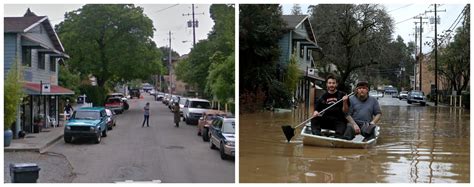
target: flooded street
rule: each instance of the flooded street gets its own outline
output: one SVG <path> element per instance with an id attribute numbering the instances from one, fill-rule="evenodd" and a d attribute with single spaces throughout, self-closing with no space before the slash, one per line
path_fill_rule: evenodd
<path id="1" fill-rule="evenodd" d="M 461 108 L 439 107 L 412 105 L 384 105 L 384 101 L 380 101 L 383 114 L 380 124 L 381 130 L 377 145 L 369 149 L 349 149 L 302 146 L 302 138 L 299 134 L 302 128 L 298 128 L 291 142 L 287 143 L 281 128 L 282 125 L 296 125 L 303 120 L 300 113 L 290 112 L 266 112 L 254 114 L 240 114 L 240 138 L 239 142 L 240 174 L 240 182 L 291 183 L 448 183 L 470 183 L 470 123 L 469 111 Z"/>

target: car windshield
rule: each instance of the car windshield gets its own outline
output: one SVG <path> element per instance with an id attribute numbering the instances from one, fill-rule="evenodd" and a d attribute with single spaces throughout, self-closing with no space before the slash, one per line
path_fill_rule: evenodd
<path id="1" fill-rule="evenodd" d="M 420 92 L 412 92 L 411 95 L 417 96 L 421 96 L 424 95 Z"/>
<path id="2" fill-rule="evenodd" d="M 191 108 L 197 108 L 210 109 L 210 104 L 209 102 L 201 101 L 194 101 L 192 102 L 191 103 L 190 109 Z"/>
<path id="3" fill-rule="evenodd" d="M 119 98 L 109 98 L 107 101 L 107 103 L 116 103 L 121 102 L 121 99 Z"/>
<path id="4" fill-rule="evenodd" d="M 100 119 L 100 112 L 96 111 L 76 111 L 72 117 L 74 119 L 80 119 L 95 120 Z"/>
<path id="5" fill-rule="evenodd" d="M 223 134 L 224 133 L 231 134 L 235 134 L 235 122 L 233 121 L 226 121 L 228 122 L 224 122 L 221 130 Z"/>

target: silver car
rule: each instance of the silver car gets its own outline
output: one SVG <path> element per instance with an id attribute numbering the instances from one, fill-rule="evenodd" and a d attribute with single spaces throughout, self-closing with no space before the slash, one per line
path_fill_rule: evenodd
<path id="1" fill-rule="evenodd" d="M 409 92 L 407 98 L 407 102 L 408 104 L 415 103 L 420 103 L 421 106 L 425 106 L 426 104 L 426 97 L 425 97 L 423 92 L 418 90 L 414 90 Z"/>

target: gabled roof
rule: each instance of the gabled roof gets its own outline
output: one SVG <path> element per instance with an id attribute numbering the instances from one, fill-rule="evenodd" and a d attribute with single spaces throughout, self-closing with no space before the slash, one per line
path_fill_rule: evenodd
<path id="1" fill-rule="evenodd" d="M 290 30 L 294 30 L 302 24 L 304 24 L 306 29 L 306 31 L 308 34 L 308 39 L 311 41 L 316 43 L 316 39 L 314 35 L 313 29 L 309 19 L 309 16 L 305 15 L 282 15 L 282 19 L 287 23 L 286 29 Z"/>
<path id="2" fill-rule="evenodd" d="M 38 16 L 32 12 L 31 12 L 29 8 L 28 9 L 26 13 L 25 13 L 23 17 L 4 17 L 4 33 L 25 33 L 29 31 L 33 28 L 41 24 L 42 24 L 46 31 L 53 44 L 55 49 L 59 51 L 64 53 L 64 49 L 57 35 L 47 17 L 48 16 Z"/>
<path id="3" fill-rule="evenodd" d="M 302 23 L 308 16 L 304 15 L 282 15 L 282 19 L 287 23 L 287 29 L 294 29 Z"/>

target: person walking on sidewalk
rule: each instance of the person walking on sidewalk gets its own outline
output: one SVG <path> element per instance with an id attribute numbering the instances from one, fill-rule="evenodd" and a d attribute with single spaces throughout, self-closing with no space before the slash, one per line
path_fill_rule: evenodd
<path id="1" fill-rule="evenodd" d="M 179 123 L 181 118 L 180 117 L 180 109 L 179 104 L 180 103 L 176 102 L 173 107 L 172 110 L 174 114 L 174 122 L 176 125 L 174 126 L 179 127 Z"/>
<path id="2" fill-rule="evenodd" d="M 142 126 L 143 128 L 146 120 L 147 126 L 148 128 L 149 126 L 149 115 L 150 115 L 149 111 L 150 109 L 149 102 L 147 102 L 144 108 L 144 120 L 142 124 Z"/>

